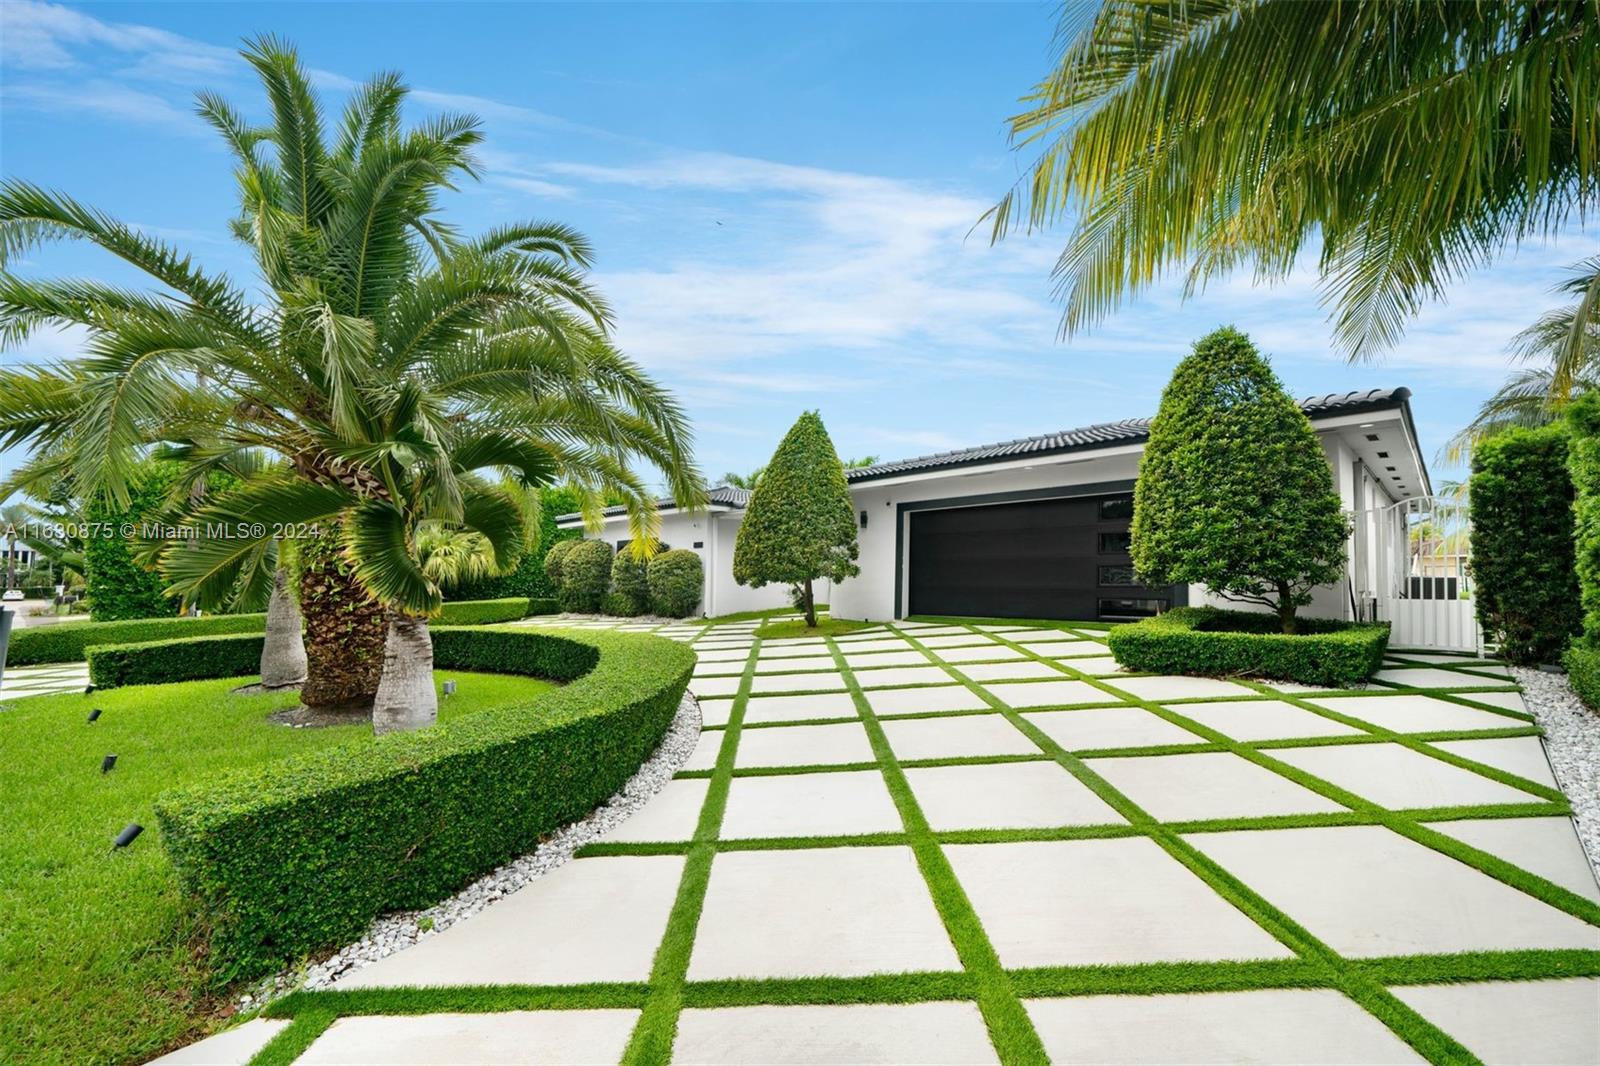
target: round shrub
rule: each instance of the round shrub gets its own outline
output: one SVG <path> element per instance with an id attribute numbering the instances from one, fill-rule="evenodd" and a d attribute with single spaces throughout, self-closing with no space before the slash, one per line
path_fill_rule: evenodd
<path id="1" fill-rule="evenodd" d="M 648 566 L 649 597 L 652 609 L 658 615 L 681 618 L 689 616 L 700 603 L 704 579 L 703 566 L 700 558 L 693 550 L 675 549 L 656 556 Z"/>
<path id="2" fill-rule="evenodd" d="M 1573 483 L 1568 471 L 1568 437 L 1560 426 L 1540 429 L 1515 429 L 1480 443 L 1474 450 L 1471 483 L 1471 568 L 1476 583 L 1475 602 L 1479 622 L 1507 659 L 1522 664 L 1556 663 L 1581 624 L 1578 581 L 1574 566 Z"/>
<path id="3" fill-rule="evenodd" d="M 563 563 L 567 556 L 581 541 L 574 539 L 569 539 L 556 542 L 545 555 L 544 564 L 544 571 L 550 586 L 559 598 L 563 577 Z"/>
<path id="4" fill-rule="evenodd" d="M 629 616 L 644 614 L 649 609 L 650 599 L 648 575 L 648 562 L 637 559 L 626 549 L 616 555 L 611 572 L 612 594 L 606 612 Z"/>
<path id="5" fill-rule="evenodd" d="M 596 540 L 576 541 L 559 564 L 561 603 L 565 611 L 591 613 L 599 612 L 610 585 L 613 550 L 607 542 Z"/>

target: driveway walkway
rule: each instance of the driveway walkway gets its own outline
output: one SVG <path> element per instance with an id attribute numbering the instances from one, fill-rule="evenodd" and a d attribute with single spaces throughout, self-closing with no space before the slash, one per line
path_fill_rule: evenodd
<path id="1" fill-rule="evenodd" d="M 1093 629 L 904 624 L 827 640 L 756 640 L 750 626 L 671 627 L 701 653 L 692 688 L 702 699 L 706 731 L 686 768 L 649 807 L 571 863 L 477 916 L 343 979 L 334 992 L 302 993 L 274 1007 L 289 1020 L 260 1020 L 186 1050 L 192 1061 L 244 1060 L 264 1045 L 271 1061 L 332 1062 L 994 1062 L 1597 1062 L 1600 1050 L 1600 890 L 1578 844 L 1531 721 L 1503 667 L 1480 660 L 1397 655 L 1371 690 L 1339 693 L 1207 679 L 1119 675 Z"/>

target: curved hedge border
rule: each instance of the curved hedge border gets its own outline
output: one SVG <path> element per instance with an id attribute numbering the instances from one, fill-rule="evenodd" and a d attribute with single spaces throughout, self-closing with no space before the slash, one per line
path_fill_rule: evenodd
<path id="1" fill-rule="evenodd" d="M 265 634 L 237 634 L 128 644 L 94 645 L 86 649 L 90 681 L 100 688 L 258 675 Z"/>
<path id="2" fill-rule="evenodd" d="M 265 614 L 240 614 L 236 615 L 209 615 L 198 618 L 161 618 L 103 622 L 74 622 L 17 630 L 12 633 L 7 660 L 8 667 L 85 660 L 87 646 L 141 643 L 219 634 L 265 632 Z"/>
<path id="3" fill-rule="evenodd" d="M 542 835 L 585 814 L 620 788 L 662 740 L 684 692 L 696 658 L 689 648 L 667 639 L 635 634 L 506 628 L 434 630 L 435 663 L 438 667 L 528 675 L 570 683 L 541 693 L 522 707 L 450 720 L 435 727 L 317 751 L 167 793 L 156 804 L 156 818 L 182 887 L 210 937 L 208 955 L 223 980 L 268 973 L 312 951 L 353 940 L 381 912 L 424 907 L 536 845 Z"/>
<path id="4" fill-rule="evenodd" d="M 1389 633 L 1388 623 L 1359 624 L 1316 618 L 1299 618 L 1300 632 L 1290 636 L 1277 631 L 1276 616 L 1252 612 L 1221 610 L 1209 607 L 1180 607 L 1156 617 L 1110 629 L 1106 643 L 1119 663 L 1130 670 L 1149 673 L 1221 676 L 1251 676 L 1296 681 L 1317 686 L 1344 687 L 1364 682 L 1380 668 Z"/>
<path id="5" fill-rule="evenodd" d="M 164 641 L 219 634 L 264 633 L 265 614 L 249 614 L 147 619 L 122 621 L 66 623 L 12 631 L 7 665 L 18 666 L 85 660 L 87 647 Z M 437 622 L 444 625 L 477 625 L 517 620 L 530 615 L 556 613 L 554 602 L 515 597 L 502 599 L 447 602 Z M 244 673 L 256 673 L 254 667 Z"/>

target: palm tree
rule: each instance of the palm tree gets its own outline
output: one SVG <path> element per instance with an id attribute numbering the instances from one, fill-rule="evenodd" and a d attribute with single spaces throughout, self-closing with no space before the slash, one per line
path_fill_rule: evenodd
<path id="1" fill-rule="evenodd" d="M 1038 153 L 1027 172 L 991 213 L 996 240 L 1015 226 L 1040 227 L 1071 213 L 1075 227 L 1054 271 L 1065 305 L 1064 334 L 1089 325 L 1173 268 L 1186 268 L 1188 292 L 1237 266 L 1248 265 L 1265 281 L 1286 278 L 1302 250 L 1320 246 L 1319 267 L 1337 342 L 1352 359 L 1366 358 L 1401 335 L 1406 319 L 1453 280 L 1528 237 L 1554 235 L 1571 216 L 1594 207 L 1600 185 L 1600 4 L 1596 0 L 1367 3 L 1299 0 L 1105 0 L 1085 18 L 1083 5 L 1067 5 L 1060 24 L 1061 58 L 1009 124 L 1017 147 Z M 1585 299 L 1600 305 L 1600 284 Z"/>
<path id="2" fill-rule="evenodd" d="M 1528 365 L 1514 372 L 1492 396 L 1481 405 L 1476 417 L 1441 448 L 1440 458 L 1449 463 L 1465 462 L 1478 442 L 1512 427 L 1546 425 L 1558 419 L 1571 401 L 1600 385 L 1600 308 L 1591 297 L 1600 290 L 1600 255 L 1575 264 L 1554 291 L 1577 297 L 1573 304 L 1548 312 L 1515 336 L 1507 347 L 1514 360 Z"/>
<path id="3" fill-rule="evenodd" d="M 521 504 L 494 486 L 506 474 L 526 486 L 564 479 L 596 522 L 607 496 L 627 504 L 636 544 L 653 545 L 659 519 L 635 461 L 661 469 L 679 500 L 702 502 L 705 488 L 691 460 L 688 422 L 674 399 L 608 342 L 609 312 L 584 275 L 592 254 L 584 237 L 557 222 L 519 222 L 466 239 L 438 215 L 440 193 L 476 173 L 477 119 L 453 114 L 401 129 L 405 88 L 394 74 L 378 76 L 353 95 L 330 139 L 318 101 L 292 48 L 264 37 L 243 49 L 267 93 L 272 122 L 256 128 L 222 98 L 202 93 L 198 108 L 233 152 L 242 205 L 232 233 L 251 248 L 259 276 L 257 294 L 207 272 L 163 242 L 57 193 L 15 180 L 0 184 L 0 267 L 46 240 L 86 240 L 143 270 L 161 286 L 150 294 L 86 281 L 30 279 L 0 268 L 0 341 L 15 342 L 41 327 L 86 329 L 85 354 L 57 365 L 0 370 L 0 447 L 29 444 L 34 456 L 0 491 L 68 475 L 78 493 L 125 499 L 131 466 L 156 444 L 183 458 L 185 474 L 169 505 L 176 518 L 232 512 L 290 538 L 304 532 L 301 594 L 310 654 L 305 699 L 316 689 L 330 702 L 376 695 L 376 673 L 355 671 L 353 683 L 317 687 L 320 673 L 341 677 L 380 652 L 385 669 L 408 670 L 423 661 L 415 621 L 438 607 L 438 588 L 416 568 L 416 533 L 425 522 L 484 534 L 503 561 L 523 530 Z M 202 605 L 267 595 L 276 584 L 275 536 L 249 536 L 152 546 L 179 593 Z M 185 490 L 212 470 L 251 467 L 239 489 L 200 499 Z"/>
<path id="4" fill-rule="evenodd" d="M 765 470 L 765 465 L 754 469 L 747 474 L 741 474 L 734 472 L 725 472 L 721 480 L 723 484 L 751 491 L 756 488 Z"/>
<path id="5" fill-rule="evenodd" d="M 27 544 L 26 535 L 29 527 L 36 517 L 34 509 L 25 504 L 17 503 L 0 508 L 0 530 L 3 530 L 5 538 L 6 570 L 5 589 L 9 591 L 16 588 L 16 546 L 19 541 Z"/>

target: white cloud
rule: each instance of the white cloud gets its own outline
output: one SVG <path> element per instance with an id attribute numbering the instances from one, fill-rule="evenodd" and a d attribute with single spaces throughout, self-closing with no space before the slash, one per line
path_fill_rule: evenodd
<path id="1" fill-rule="evenodd" d="M 106 22 L 65 6 L 29 0 L 8 0 L 0 9 L 0 63 L 13 69 L 68 71 L 84 65 L 75 49 L 86 45 L 108 48 L 131 57 L 144 76 L 187 76 L 198 72 L 221 73 L 236 60 L 231 51 L 148 26 L 126 23 Z"/>
<path id="2" fill-rule="evenodd" d="M 182 110 L 164 97 L 114 82 L 96 79 L 72 84 L 12 83 L 0 86 L 0 105 L 52 112 L 85 112 L 108 118 L 165 126 L 181 132 L 199 134 L 206 128 L 193 113 Z"/>

